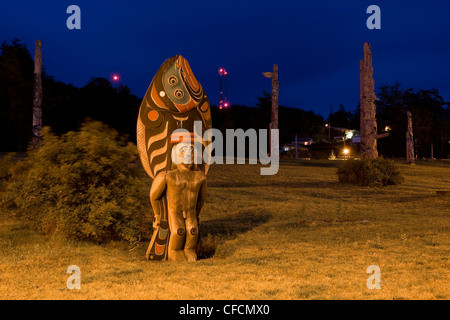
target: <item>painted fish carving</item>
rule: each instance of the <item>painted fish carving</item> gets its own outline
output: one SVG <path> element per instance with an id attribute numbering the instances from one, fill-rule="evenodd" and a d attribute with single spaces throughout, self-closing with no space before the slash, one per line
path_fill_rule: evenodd
<path id="1" fill-rule="evenodd" d="M 137 124 L 137 142 L 140 159 L 147 174 L 153 179 L 160 171 L 166 171 L 172 169 L 170 137 L 173 131 L 179 128 L 184 128 L 193 133 L 194 121 L 202 121 L 202 136 L 204 131 L 212 127 L 210 107 L 208 99 L 201 85 L 194 76 L 187 60 L 180 55 L 176 55 L 166 60 L 160 67 L 153 79 L 141 104 Z M 209 165 L 201 164 L 197 166 L 206 173 Z"/>

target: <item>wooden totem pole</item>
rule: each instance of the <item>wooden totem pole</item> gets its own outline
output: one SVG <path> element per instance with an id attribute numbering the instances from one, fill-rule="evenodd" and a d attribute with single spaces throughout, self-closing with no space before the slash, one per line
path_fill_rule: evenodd
<path id="1" fill-rule="evenodd" d="M 199 238 L 199 228 L 198 217 L 206 198 L 206 176 L 209 166 L 204 160 L 194 161 L 194 154 L 203 154 L 204 150 L 210 142 L 202 140 L 203 134 L 212 127 L 209 101 L 202 87 L 195 77 L 187 61 L 180 54 L 166 60 L 160 67 L 152 81 L 141 104 L 137 124 L 137 145 L 142 165 L 146 172 L 153 180 L 150 192 L 150 200 L 154 213 L 154 231 L 146 255 L 148 260 L 196 261 L 197 257 L 196 249 Z M 195 132 L 195 122 L 201 123 L 201 132 Z M 201 149 L 196 152 L 194 146 Z"/>
<path id="2" fill-rule="evenodd" d="M 407 163 L 412 164 L 414 164 L 414 143 L 413 134 L 412 119 L 412 115 L 410 111 L 407 111 L 407 122 L 406 143 L 406 159 Z"/>
<path id="3" fill-rule="evenodd" d="M 278 127 L 278 100 L 279 92 L 278 71 L 278 67 L 275 63 L 273 66 L 273 71 L 271 72 L 263 72 L 263 75 L 267 78 L 273 79 L 272 80 L 272 95 L 271 102 L 272 106 L 271 113 L 271 122 L 269 126 L 270 131 L 271 130 L 276 129 L 277 131 Z M 274 145 L 273 146 L 271 142 L 270 151 L 271 149 L 270 153 L 273 154 L 277 152 L 278 152 L 278 146 Z"/>
<path id="4" fill-rule="evenodd" d="M 36 40 L 35 44 L 36 46 L 35 50 L 34 63 L 34 78 L 33 101 L 33 113 L 32 134 L 33 132 L 32 143 L 35 148 L 36 148 L 40 145 L 41 141 L 41 136 L 40 132 L 42 128 L 42 63 L 41 44 L 41 40 Z"/>
<path id="5" fill-rule="evenodd" d="M 361 157 L 364 158 L 375 159 L 378 157 L 377 144 L 377 130 L 376 111 L 376 107 L 374 102 L 377 98 L 374 91 L 374 84 L 372 60 L 372 56 L 369 43 L 364 43 L 364 60 L 360 60 L 360 121 L 361 141 L 360 145 L 361 149 Z"/>

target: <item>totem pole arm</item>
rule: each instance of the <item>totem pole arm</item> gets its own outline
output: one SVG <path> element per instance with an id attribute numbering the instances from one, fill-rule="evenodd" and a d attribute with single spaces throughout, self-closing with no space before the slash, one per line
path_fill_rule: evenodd
<path id="1" fill-rule="evenodd" d="M 206 200 L 207 192 L 207 186 L 206 179 L 202 184 L 200 188 L 197 200 L 197 204 L 196 211 L 197 217 L 198 217 L 203 206 Z"/>
<path id="2" fill-rule="evenodd" d="M 167 172 L 163 171 L 156 176 L 152 184 L 150 192 L 150 200 L 155 216 L 155 222 L 158 224 L 160 220 L 161 213 L 161 209 L 160 202 L 166 188 L 166 173 Z"/>
<path id="3" fill-rule="evenodd" d="M 384 138 L 389 136 L 391 134 L 388 132 L 385 133 L 377 134 L 376 137 L 378 139 Z"/>

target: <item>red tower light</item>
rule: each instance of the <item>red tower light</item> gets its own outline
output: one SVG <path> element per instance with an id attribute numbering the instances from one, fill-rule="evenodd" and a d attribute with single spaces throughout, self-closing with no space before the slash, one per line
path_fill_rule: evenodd
<path id="1" fill-rule="evenodd" d="M 227 75 L 228 73 L 226 69 L 222 67 L 221 66 L 218 70 L 218 71 L 220 78 L 220 83 L 219 102 L 219 109 L 226 108 L 230 105 L 229 104 L 227 101 L 226 94 L 226 85 Z M 223 90 L 223 77 L 225 81 L 225 93 Z"/>
<path id="2" fill-rule="evenodd" d="M 120 78 L 121 78 L 119 74 L 115 72 L 110 75 L 110 78 L 112 81 L 115 89 L 117 89 L 117 85 L 119 81 L 120 83 Z"/>

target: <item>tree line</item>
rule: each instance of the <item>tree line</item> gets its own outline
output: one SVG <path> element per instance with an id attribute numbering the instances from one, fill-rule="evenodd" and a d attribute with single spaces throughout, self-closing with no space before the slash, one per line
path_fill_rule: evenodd
<path id="1" fill-rule="evenodd" d="M 132 140 L 135 129 L 135 124 L 141 99 L 131 93 L 130 89 L 124 85 L 115 89 L 107 79 L 95 77 L 90 79 L 87 85 L 80 88 L 56 80 L 44 70 L 42 75 L 43 89 L 42 109 L 43 113 L 43 126 L 50 126 L 55 134 L 60 134 L 70 131 L 78 130 L 86 118 L 97 119 L 109 125 L 122 133 L 129 135 Z M 4 42 L 0 48 L 0 151 L 26 151 L 31 137 L 34 66 L 33 60 L 29 51 L 19 40 L 15 39 L 9 44 Z"/>
<path id="2" fill-rule="evenodd" d="M 124 85 L 114 88 L 108 79 L 97 77 L 91 78 L 86 85 L 80 88 L 56 80 L 43 69 L 43 125 L 51 127 L 54 133 L 59 134 L 77 130 L 87 118 L 100 121 L 128 136 L 129 141 L 135 142 L 136 121 L 140 104 L 142 99 L 131 93 L 130 88 Z M 392 85 L 383 85 L 378 89 L 377 114 L 379 131 L 387 126 L 391 129 L 389 137 L 378 140 L 378 149 L 380 154 L 386 157 L 405 157 L 406 111 L 411 111 L 413 118 L 413 126 L 416 152 L 418 157 L 430 157 L 432 146 L 434 158 L 447 158 L 450 153 L 450 109 L 436 89 L 426 90 L 402 89 L 400 83 Z M 3 42 L 0 48 L 0 151 L 26 151 L 31 138 L 34 65 L 31 53 L 20 40 L 16 39 L 9 43 Z M 328 141 L 328 132 L 324 124 L 329 122 L 332 127 L 339 127 L 359 130 L 359 105 L 352 111 L 348 111 L 342 104 L 326 118 L 316 112 L 283 106 L 279 106 L 280 145 L 294 141 L 295 134 L 300 138 L 312 138 L 315 142 Z M 233 105 L 225 110 L 212 106 L 213 126 L 219 130 L 243 128 L 268 129 L 271 115 L 271 95 L 263 91 L 262 96 L 257 98 L 255 107 Z"/>

